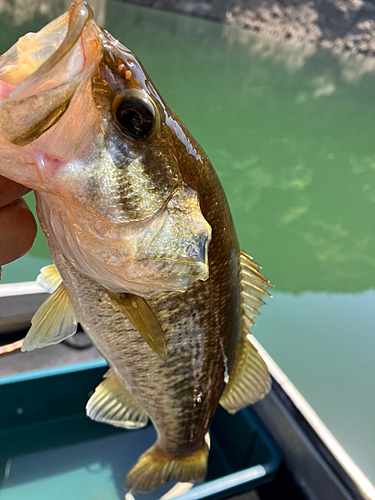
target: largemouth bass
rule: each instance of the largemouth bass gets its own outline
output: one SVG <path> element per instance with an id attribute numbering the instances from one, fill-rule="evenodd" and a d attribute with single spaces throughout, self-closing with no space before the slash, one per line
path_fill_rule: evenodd
<path id="1" fill-rule="evenodd" d="M 87 3 L 76 0 L 68 12 L 38 32 L 25 35 L 0 58 L 0 174 L 35 190 L 38 216 L 55 264 L 44 269 L 38 281 L 52 293 L 34 316 L 31 328 L 23 343 L 23 351 L 57 343 L 74 334 L 79 322 L 107 361 L 110 369 L 89 400 L 86 408 L 88 416 L 95 420 L 130 429 L 143 427 L 151 420 L 157 431 L 157 442 L 142 455 L 127 476 L 126 487 L 132 490 L 150 491 L 172 478 L 178 481 L 199 481 L 206 475 L 208 449 L 205 437 L 218 402 L 231 414 L 262 398 L 270 389 L 270 378 L 265 364 L 249 340 L 249 330 L 270 284 L 250 257 L 240 250 L 225 194 L 207 156 L 178 118 L 161 97 L 135 55 L 97 25 Z"/>

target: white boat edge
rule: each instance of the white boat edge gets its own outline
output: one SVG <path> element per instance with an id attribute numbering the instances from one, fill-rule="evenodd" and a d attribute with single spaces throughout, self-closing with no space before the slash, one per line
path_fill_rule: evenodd
<path id="1" fill-rule="evenodd" d="M 31 281 L 29 282 L 22 282 L 11 284 L 0 284 L 0 298 L 3 297 L 17 296 L 28 295 L 39 293 L 46 293 L 46 291 L 38 285 L 36 281 Z"/>
<path id="2" fill-rule="evenodd" d="M 372 500 L 375 500 L 375 487 L 369 480 L 346 452 L 305 399 L 290 380 L 253 335 L 249 334 L 248 338 L 261 355 L 268 367 L 269 371 L 272 376 L 281 387 L 307 421 L 326 445 L 331 452 L 367 497 Z"/>

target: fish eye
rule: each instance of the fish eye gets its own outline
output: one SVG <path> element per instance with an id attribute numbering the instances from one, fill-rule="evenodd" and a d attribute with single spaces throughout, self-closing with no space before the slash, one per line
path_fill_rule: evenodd
<path id="1" fill-rule="evenodd" d="M 114 113 L 115 119 L 122 132 L 131 139 L 138 140 L 144 140 L 150 138 L 156 127 L 157 118 L 155 108 L 150 100 L 144 95 L 131 94 L 126 96 L 123 96 L 121 100 L 117 101 Z"/>

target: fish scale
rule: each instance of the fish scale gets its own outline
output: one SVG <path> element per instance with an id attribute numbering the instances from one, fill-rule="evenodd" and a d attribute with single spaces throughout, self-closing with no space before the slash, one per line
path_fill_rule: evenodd
<path id="1" fill-rule="evenodd" d="M 186 345 L 186 335 L 183 342 L 178 341 L 179 322 L 175 320 L 177 314 L 181 319 L 190 314 L 190 309 L 199 307 L 198 295 L 204 301 L 210 299 L 206 284 L 198 283 L 183 295 L 183 308 L 179 307 L 181 300 L 180 294 L 172 298 L 170 293 L 150 301 L 153 308 L 160 312 L 159 317 L 166 336 L 168 348 L 168 360 L 165 364 L 149 347 L 129 321 L 113 304 L 106 291 L 71 267 L 61 254 L 51 246 L 51 252 L 68 291 L 74 303 L 78 304 L 75 309 L 78 318 L 100 351 L 110 364 L 119 372 L 132 388 L 132 393 L 148 414 L 158 429 L 160 444 L 165 451 L 171 454 L 179 453 L 179 449 L 194 450 L 202 446 L 207 427 L 201 424 L 201 420 L 207 420 L 207 416 L 213 412 L 222 391 L 223 377 L 223 366 L 221 349 L 214 331 L 212 338 L 208 339 L 205 323 L 210 321 L 208 310 L 203 318 L 201 314 L 197 320 L 197 327 L 189 330 L 189 350 Z M 204 374 L 204 379 L 198 377 L 198 392 L 209 393 L 209 397 L 203 397 L 199 406 L 191 404 L 197 382 L 192 366 L 194 358 L 199 355 L 192 345 L 205 343 L 206 354 L 201 371 L 198 375 Z M 215 402 L 210 393 L 213 389 L 217 393 Z M 99 336 L 96 329 L 99 321 L 101 331 Z M 158 304 L 163 304 L 165 308 L 160 308 Z"/>

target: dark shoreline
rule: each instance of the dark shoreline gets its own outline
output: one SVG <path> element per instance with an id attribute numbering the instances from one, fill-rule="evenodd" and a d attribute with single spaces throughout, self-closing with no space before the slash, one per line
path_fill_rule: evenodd
<path id="1" fill-rule="evenodd" d="M 275 38 L 306 43 L 340 52 L 348 52 L 366 55 L 375 55 L 375 0 L 313 0 L 309 1 L 297 0 L 213 0 L 209 1 L 199 0 L 127 0 L 129 3 L 196 16 L 243 28 L 254 33 L 260 33 Z"/>

